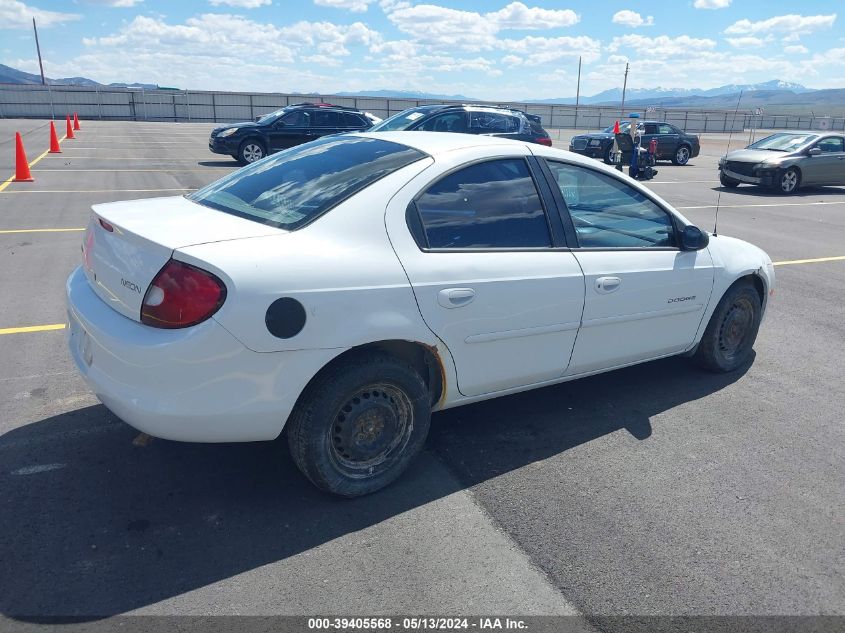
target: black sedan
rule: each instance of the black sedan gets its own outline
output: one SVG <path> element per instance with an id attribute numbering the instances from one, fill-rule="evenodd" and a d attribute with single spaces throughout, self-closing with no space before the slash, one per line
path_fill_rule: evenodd
<path id="1" fill-rule="evenodd" d="M 641 146 L 647 148 L 652 138 L 657 140 L 656 160 L 671 160 L 674 165 L 686 165 L 690 159 L 700 155 L 700 141 L 697 135 L 689 134 L 668 123 L 653 121 L 638 122 L 638 127 L 641 137 Z M 604 160 L 607 164 L 612 164 L 613 130 L 615 126 L 611 126 L 602 131 L 575 136 L 570 140 L 569 151 Z M 629 134 L 630 122 L 626 121 L 620 123 L 620 132 Z"/>
<path id="2" fill-rule="evenodd" d="M 229 155 L 243 164 L 251 163 L 269 154 L 313 140 L 326 135 L 343 132 L 367 130 L 373 125 L 364 112 L 352 108 L 323 103 L 302 103 L 288 106 L 260 117 L 254 121 L 234 123 L 221 126 L 212 130 L 209 140 L 209 150 L 215 153 Z"/>
<path id="3" fill-rule="evenodd" d="M 442 104 L 421 106 L 405 110 L 375 125 L 370 131 L 436 131 L 488 135 L 536 143 L 551 146 L 552 142 L 548 133 L 539 123 L 539 118 L 514 109 L 501 107 L 463 104 L 453 105 Z"/>

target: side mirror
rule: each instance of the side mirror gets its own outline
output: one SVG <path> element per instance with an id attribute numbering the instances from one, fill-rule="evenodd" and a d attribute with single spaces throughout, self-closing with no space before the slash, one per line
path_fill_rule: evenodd
<path id="1" fill-rule="evenodd" d="M 812 147 L 807 151 L 807 155 L 810 156 L 816 156 L 822 154 L 822 152 L 821 148 L 817 147 Z"/>
<path id="2" fill-rule="evenodd" d="M 694 225 L 688 225 L 681 230 L 681 250 L 688 251 L 696 251 L 705 248 L 709 243 L 709 235 Z"/>

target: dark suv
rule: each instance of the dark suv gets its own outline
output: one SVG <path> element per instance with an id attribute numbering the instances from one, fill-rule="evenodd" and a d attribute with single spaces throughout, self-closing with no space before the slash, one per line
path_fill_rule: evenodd
<path id="1" fill-rule="evenodd" d="M 259 117 L 254 121 L 228 124 L 212 129 L 209 140 L 209 149 L 214 153 L 230 155 L 243 164 L 253 162 L 269 154 L 331 134 L 369 129 L 372 125 L 365 113 L 353 108 L 323 103 L 302 103 L 289 106 Z"/>
<path id="2" fill-rule="evenodd" d="M 670 160 L 676 165 L 686 165 L 690 158 L 698 157 L 700 150 L 700 141 L 697 135 L 689 134 L 670 124 L 658 121 L 638 121 L 638 127 L 641 138 L 641 146 L 647 148 L 652 139 L 657 139 L 656 160 Z M 612 149 L 614 137 L 613 132 L 614 126 L 610 126 L 603 131 L 577 135 L 570 140 L 569 151 L 600 159 L 609 164 L 613 164 Z M 629 133 L 630 122 L 624 120 L 620 125 L 620 132 Z"/>
<path id="3" fill-rule="evenodd" d="M 408 130 L 412 131 L 437 131 L 488 135 L 525 141 L 551 146 L 552 143 L 548 133 L 539 125 L 539 118 L 514 109 L 492 106 L 461 104 L 457 105 L 426 105 L 408 109 L 385 120 L 371 128 L 371 132 Z"/>

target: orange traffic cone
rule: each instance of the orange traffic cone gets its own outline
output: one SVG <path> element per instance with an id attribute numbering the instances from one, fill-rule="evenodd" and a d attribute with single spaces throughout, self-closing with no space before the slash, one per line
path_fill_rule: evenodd
<path id="1" fill-rule="evenodd" d="M 615 134 L 619 134 L 620 132 L 620 125 L 618 119 L 615 123 L 613 133 Z"/>
<path id="2" fill-rule="evenodd" d="M 69 139 L 74 139 L 75 137 L 73 131 L 73 129 L 69 115 L 67 115 L 66 118 L 66 138 Z"/>
<path id="3" fill-rule="evenodd" d="M 60 146 L 55 127 L 54 122 L 50 120 L 50 146 L 49 153 L 61 153 Z"/>
<path id="4" fill-rule="evenodd" d="M 21 136 L 19 132 L 16 132 L 16 171 L 14 181 L 19 182 L 32 182 L 33 180 L 30 171 L 28 160 L 26 156 Z"/>
<path id="5" fill-rule="evenodd" d="M 78 116 L 76 112 L 74 113 L 73 122 L 73 129 L 76 130 L 80 130 L 80 126 Z"/>

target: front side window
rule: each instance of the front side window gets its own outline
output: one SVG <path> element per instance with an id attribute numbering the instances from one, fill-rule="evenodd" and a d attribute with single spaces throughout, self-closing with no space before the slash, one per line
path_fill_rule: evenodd
<path id="1" fill-rule="evenodd" d="M 354 136 L 328 136 L 281 152 L 236 171 L 186 197 L 202 205 L 264 224 L 289 230 L 293 230 L 306 224 L 378 180 L 426 156 L 420 151 L 397 143 Z"/>
<path id="2" fill-rule="evenodd" d="M 845 151 L 845 147 L 843 145 L 843 138 L 830 137 L 821 140 L 816 145 L 816 147 L 820 148 L 823 153 L 840 153 Z"/>
<path id="3" fill-rule="evenodd" d="M 523 248 L 551 246 L 549 227 L 539 195 L 525 161 L 521 158 L 488 161 L 469 166 L 446 176 L 427 189 L 415 202 L 429 248 L 435 249 L 478 248 Z"/>
<path id="4" fill-rule="evenodd" d="M 630 248 L 673 247 L 677 245 L 673 224 L 669 214 L 642 193 L 617 178 L 589 169 L 559 162 L 546 161 L 560 190 L 576 230 L 579 246 L 586 248 Z"/>
<path id="5" fill-rule="evenodd" d="M 280 122 L 284 124 L 284 127 L 308 127 L 308 116 L 307 112 L 300 110 L 289 113 L 280 119 Z"/>

